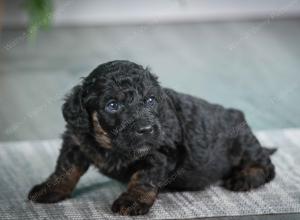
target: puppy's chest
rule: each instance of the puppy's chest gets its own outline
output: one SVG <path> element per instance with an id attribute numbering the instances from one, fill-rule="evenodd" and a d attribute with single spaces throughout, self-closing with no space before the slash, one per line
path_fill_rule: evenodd
<path id="1" fill-rule="evenodd" d="M 100 172 L 112 178 L 122 181 L 127 181 L 130 177 L 130 171 L 129 166 L 130 168 L 130 162 L 124 158 L 120 157 L 120 156 L 109 153 L 106 152 L 106 153 L 94 155 L 94 157 L 93 164 L 98 168 Z"/>

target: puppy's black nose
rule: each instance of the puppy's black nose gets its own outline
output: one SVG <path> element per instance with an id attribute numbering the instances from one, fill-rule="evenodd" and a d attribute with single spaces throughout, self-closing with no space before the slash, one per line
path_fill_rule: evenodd
<path id="1" fill-rule="evenodd" d="M 153 126 L 149 125 L 145 126 L 143 126 L 137 129 L 136 133 L 139 135 L 144 135 L 153 133 Z"/>

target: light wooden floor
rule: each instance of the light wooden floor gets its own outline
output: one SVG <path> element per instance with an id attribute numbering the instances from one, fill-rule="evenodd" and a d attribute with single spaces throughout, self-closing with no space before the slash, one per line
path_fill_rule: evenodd
<path id="1" fill-rule="evenodd" d="M 62 133 L 64 124 L 60 110 L 64 94 L 84 76 L 100 63 L 115 59 L 127 59 L 152 67 L 153 72 L 160 76 L 160 80 L 164 86 L 172 87 L 180 91 L 190 93 L 224 105 L 242 109 L 254 129 L 270 129 L 292 127 L 300 127 L 300 107 L 299 103 L 300 87 L 300 20 L 261 20 L 249 22 L 220 22 L 172 25 L 89 27 L 58 28 L 53 30 L 41 32 L 35 42 L 25 40 L 27 36 L 23 30 L 5 30 L 1 35 L 0 72 L 0 141 L 10 141 L 14 140 L 56 138 Z"/>

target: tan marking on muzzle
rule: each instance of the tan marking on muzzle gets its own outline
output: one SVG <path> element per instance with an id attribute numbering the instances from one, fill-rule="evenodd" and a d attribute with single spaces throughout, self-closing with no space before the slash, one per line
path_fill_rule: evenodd
<path id="1" fill-rule="evenodd" d="M 104 131 L 100 124 L 98 119 L 97 114 L 95 111 L 92 115 L 93 124 L 94 130 L 94 136 L 97 142 L 103 147 L 107 149 L 111 149 L 112 147 L 111 141 L 107 133 L 107 132 Z"/>

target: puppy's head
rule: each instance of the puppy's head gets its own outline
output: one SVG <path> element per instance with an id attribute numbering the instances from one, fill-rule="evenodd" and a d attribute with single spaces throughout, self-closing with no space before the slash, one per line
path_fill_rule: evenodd
<path id="1" fill-rule="evenodd" d="M 142 153 L 150 151 L 156 147 L 160 141 L 162 132 L 159 118 L 159 114 L 162 110 L 164 99 L 164 93 L 155 76 L 141 66 L 131 62 L 125 61 L 113 61 L 99 66 L 86 78 L 81 85 L 75 87 L 63 106 L 63 115 L 69 126 L 74 132 L 88 133 L 92 135 L 99 144 L 103 147 L 118 151 L 129 152 L 136 151 L 134 152 Z"/>

